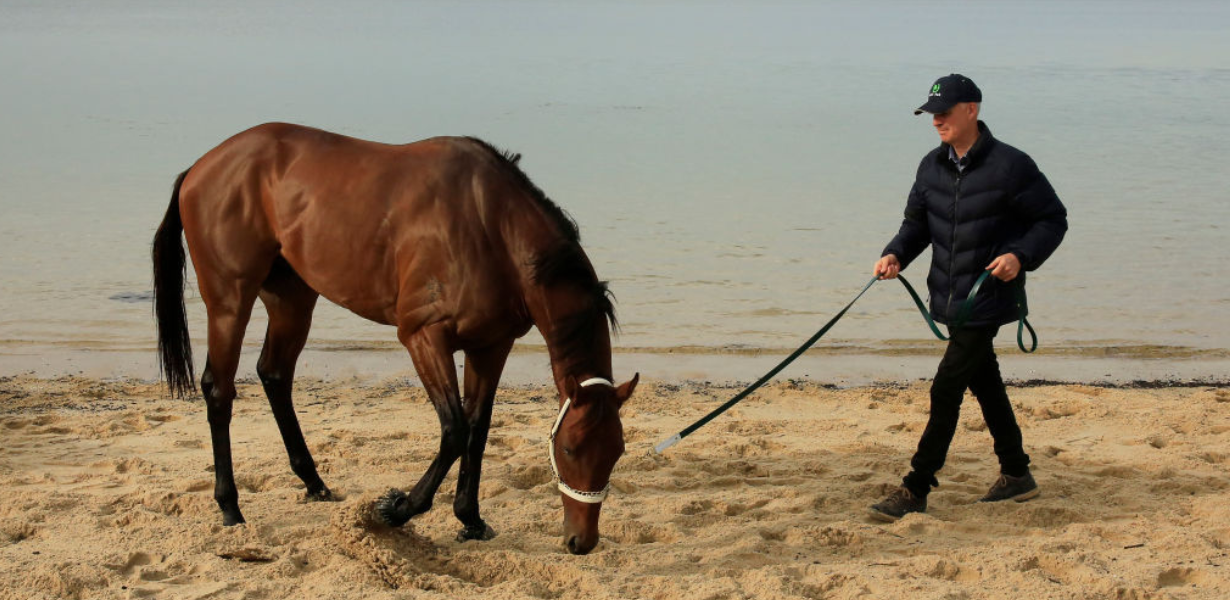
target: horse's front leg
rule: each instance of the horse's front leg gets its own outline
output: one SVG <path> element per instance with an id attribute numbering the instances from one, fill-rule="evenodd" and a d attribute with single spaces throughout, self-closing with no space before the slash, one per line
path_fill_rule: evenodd
<path id="1" fill-rule="evenodd" d="M 388 526 L 401 526 L 411 518 L 430 509 L 434 495 L 450 468 L 466 447 L 469 431 L 458 388 L 455 365 L 444 324 L 435 324 L 398 337 L 409 351 L 418 374 L 431 401 L 437 412 L 441 426 L 441 439 L 438 454 L 419 481 L 408 494 L 392 489 L 376 503 L 376 513 Z"/>
<path id="2" fill-rule="evenodd" d="M 514 341 L 510 340 L 489 348 L 467 351 L 464 378 L 465 395 L 464 406 L 466 418 L 469 428 L 469 435 L 461 461 L 453 512 L 464 526 L 457 536 L 458 541 L 491 539 L 496 533 L 480 518 L 478 497 L 481 477 L 482 462 L 490 427 L 493 401 L 505 362 Z"/>

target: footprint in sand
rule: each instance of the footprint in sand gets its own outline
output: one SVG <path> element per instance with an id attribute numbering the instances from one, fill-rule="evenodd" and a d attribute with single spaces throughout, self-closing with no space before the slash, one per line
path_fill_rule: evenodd
<path id="1" fill-rule="evenodd" d="M 106 474 L 127 475 L 152 475 L 165 472 L 165 467 L 137 457 L 121 459 L 110 459 L 93 463 L 89 465 L 92 470 Z"/>
<path id="2" fill-rule="evenodd" d="M 1158 575 L 1157 584 L 1157 588 L 1178 587 L 1192 585 L 1200 586 L 1209 583 L 1210 578 L 1206 573 L 1200 570 L 1186 567 L 1178 567 L 1164 570 Z"/>
<path id="3" fill-rule="evenodd" d="M 748 504 L 736 503 L 728 504 L 722 512 L 726 517 L 737 517 L 764 507 L 771 501 L 767 499 L 762 499 Z"/>
<path id="4" fill-rule="evenodd" d="M 1141 476 L 1141 471 L 1135 467 L 1113 465 L 1101 468 L 1093 473 L 1101 477 L 1111 477 L 1123 479 L 1135 479 Z"/>
<path id="5" fill-rule="evenodd" d="M 631 473 L 642 474 L 660 470 L 669 463 L 669 459 L 661 455 L 645 453 L 640 455 L 630 452 L 617 464 L 617 469 L 621 469 Z"/>
<path id="6" fill-rule="evenodd" d="M 108 568 L 127 578 L 134 578 L 142 582 L 163 582 L 172 583 L 185 581 L 197 572 L 197 567 L 185 568 L 181 563 L 167 563 L 167 556 L 154 556 L 144 552 L 136 552 L 128 555 L 125 561 L 113 561 L 109 564 L 103 564 Z"/>
<path id="7" fill-rule="evenodd" d="M 659 433 L 657 430 L 647 430 L 643 428 L 624 424 L 624 438 L 625 444 L 632 444 L 649 441 L 657 441 Z M 625 423 L 628 423 L 629 415 L 625 414 L 622 417 Z"/>
<path id="8" fill-rule="evenodd" d="M 918 570 L 924 575 L 932 578 L 963 583 L 971 583 L 979 580 L 983 577 L 976 569 L 965 567 L 955 561 L 941 558 L 937 559 L 923 559 L 922 563 L 918 565 Z"/>
<path id="9" fill-rule="evenodd" d="M 548 483 L 552 480 L 552 476 L 547 466 L 535 465 L 533 466 L 521 466 L 513 468 L 509 473 L 502 478 L 502 481 L 511 487 L 520 490 L 527 490 Z"/>
<path id="10" fill-rule="evenodd" d="M 803 527 L 790 527 L 785 531 L 784 540 L 790 546 L 812 547 L 845 548 L 860 546 L 863 542 L 862 537 L 857 533 L 840 527 L 828 526 L 805 526 Z"/>
<path id="11" fill-rule="evenodd" d="M 489 449 L 506 450 L 512 452 L 534 445 L 534 442 L 523 437 L 512 435 L 503 435 L 497 434 L 491 436 L 488 441 Z"/>
<path id="12" fill-rule="evenodd" d="M 1167 436 L 1155 435 L 1146 438 L 1145 440 L 1148 445 L 1156 449 L 1162 449 L 1166 447 L 1170 444 L 1170 440 Z"/>
<path id="13" fill-rule="evenodd" d="M 1042 453 L 1046 456 L 1050 458 L 1054 458 L 1065 451 L 1064 449 L 1054 446 L 1047 446 L 1042 449 Z"/>
<path id="14" fill-rule="evenodd" d="M 275 477 L 267 474 L 240 473 L 235 476 L 235 483 L 241 493 L 258 493 L 268 491 L 270 481 Z"/>
<path id="15" fill-rule="evenodd" d="M 148 554 L 141 551 L 136 553 L 132 553 L 121 563 L 104 564 L 109 568 L 124 576 L 130 576 L 139 568 L 151 564 L 154 559 Z"/>
<path id="16" fill-rule="evenodd" d="M 201 494 L 182 494 L 175 492 L 137 491 L 120 497 L 115 502 L 114 518 L 110 518 L 110 526 L 123 526 L 136 522 L 147 522 L 157 520 L 158 516 L 193 516 L 212 515 L 218 509 L 211 495 Z"/>
<path id="17" fill-rule="evenodd" d="M 762 529 L 757 532 L 762 540 L 769 542 L 781 542 L 786 539 L 787 533 L 785 529 L 778 527 L 779 528 L 766 529 Z"/>
<path id="18" fill-rule="evenodd" d="M 145 414 L 145 418 L 156 423 L 164 423 L 178 421 L 183 418 L 181 415 L 164 413 Z"/>
<path id="19" fill-rule="evenodd" d="M 701 471 L 720 479 L 724 476 L 730 476 L 736 479 L 736 484 L 741 483 L 748 478 L 765 477 L 771 475 L 762 463 L 757 461 L 737 460 L 706 461 L 699 466 Z"/>
<path id="20" fill-rule="evenodd" d="M 49 598 L 89 598 L 96 597 L 98 593 L 109 585 L 109 574 L 105 568 L 76 561 L 68 562 L 36 564 L 22 579 L 28 586 L 27 593 L 34 591 L 40 592 Z M 12 597 L 24 597 L 19 595 Z"/>
<path id="21" fill-rule="evenodd" d="M 201 492 L 213 490 L 215 484 L 212 479 L 199 479 L 188 483 L 183 489 L 186 492 Z"/>
<path id="22" fill-rule="evenodd" d="M 7 544 L 16 544 L 32 537 L 37 533 L 38 529 L 28 522 L 15 520 L 0 521 L 0 542 Z"/>
<path id="23" fill-rule="evenodd" d="M 733 443 L 723 445 L 723 451 L 729 455 L 734 457 L 743 458 L 763 456 L 775 456 L 779 455 L 786 449 L 785 445 L 767 440 L 763 438 L 756 438 L 749 441 L 736 441 Z"/>
<path id="24" fill-rule="evenodd" d="M 1222 529 L 1208 531 L 1201 536 L 1214 548 L 1221 550 L 1230 548 L 1230 528 L 1220 528 Z"/>
<path id="25" fill-rule="evenodd" d="M 544 422 L 541 418 L 526 414 L 520 413 L 512 413 L 493 417 L 491 427 L 494 428 L 499 428 L 507 426 L 524 425 L 538 425 Z"/>
<path id="26" fill-rule="evenodd" d="M 631 480 L 623 477 L 617 477 L 613 476 L 610 481 L 612 489 L 621 494 L 632 494 L 638 492 L 640 488 L 638 485 Z"/>
<path id="27" fill-rule="evenodd" d="M 1041 572 L 1044 576 L 1053 581 L 1063 583 L 1070 582 L 1073 577 L 1073 571 L 1070 565 L 1064 563 L 1063 561 L 1048 555 L 1037 555 L 1026 559 L 1019 565 L 1018 570 L 1022 572 L 1027 572 L 1036 570 Z"/>
<path id="28" fill-rule="evenodd" d="M 1066 507 L 1033 505 L 1020 508 L 1013 520 L 1020 525 L 1029 527 L 1048 528 L 1062 527 L 1076 523 L 1081 523 L 1089 520 L 1078 511 Z"/>
<path id="29" fill-rule="evenodd" d="M 1087 402 L 1079 400 L 1063 400 L 1059 401 L 1054 401 L 1033 407 L 1025 411 L 1029 415 L 1040 420 L 1050 420 L 1068 417 L 1080 414 L 1087 407 Z"/>
<path id="30" fill-rule="evenodd" d="M 707 500 L 692 500 L 678 510 L 679 514 L 691 516 L 692 515 L 702 514 L 712 512 L 715 505 L 713 501 Z"/>
<path id="31" fill-rule="evenodd" d="M 620 544 L 632 544 L 673 543 L 679 539 L 679 533 L 671 528 L 652 526 L 639 521 L 623 520 L 603 524 L 603 537 Z"/>

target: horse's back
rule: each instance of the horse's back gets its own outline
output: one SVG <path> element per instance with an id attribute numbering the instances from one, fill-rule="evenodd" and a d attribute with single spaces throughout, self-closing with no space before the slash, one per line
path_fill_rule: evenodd
<path id="1" fill-rule="evenodd" d="M 414 191 L 447 183 L 456 183 L 482 161 L 467 138 L 440 137 L 399 145 L 373 142 L 303 126 L 281 123 L 266 123 L 236 134 L 208 152 L 191 167 L 181 194 L 197 201 L 219 203 L 242 195 L 251 200 L 261 199 L 277 227 L 292 213 L 301 208 L 307 195 L 320 205 L 331 205 L 339 213 L 361 213 L 370 208 L 418 196 Z"/>
<path id="2" fill-rule="evenodd" d="M 482 231 L 485 221 L 475 203 L 475 192 L 493 172 L 491 159 L 472 139 L 440 137 L 402 145 L 381 144 L 296 125 L 269 123 L 237 134 L 206 154 L 191 168 L 181 191 L 181 209 L 189 244 L 207 248 L 193 250 L 193 256 L 212 254 L 226 275 L 240 275 L 245 271 L 258 272 L 280 254 L 311 287 L 333 301 L 377 322 L 395 324 L 405 288 L 435 289 L 449 282 L 442 256 L 464 261 L 477 277 L 480 264 L 491 264 L 490 232 Z M 468 249 L 461 259 L 456 248 Z"/>

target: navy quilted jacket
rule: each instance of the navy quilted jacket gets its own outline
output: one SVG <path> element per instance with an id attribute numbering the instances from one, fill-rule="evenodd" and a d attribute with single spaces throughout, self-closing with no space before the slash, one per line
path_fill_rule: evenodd
<path id="1" fill-rule="evenodd" d="M 896 254 L 904 270 L 928 245 L 932 245 L 932 264 L 927 280 L 930 297 L 930 311 L 936 322 L 952 323 L 977 278 L 996 257 L 1012 251 L 1020 260 L 1023 271 L 1034 271 L 1057 249 L 1067 229 L 1067 211 L 1048 181 L 1030 157 L 1018 149 L 996 140 L 983 122 L 979 121 L 980 137 L 967 154 L 968 164 L 960 174 L 949 156 L 949 146 L 945 144 L 927 154 L 921 162 L 909 196 L 901 229 L 882 254 Z M 1018 318 L 1012 285 L 991 277 L 982 285 L 967 326 L 1002 325 Z M 1024 272 L 1018 276 L 1024 286 Z"/>

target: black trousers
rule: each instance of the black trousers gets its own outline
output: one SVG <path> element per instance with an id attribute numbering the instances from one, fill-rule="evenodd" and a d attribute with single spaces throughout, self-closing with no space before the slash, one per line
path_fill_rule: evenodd
<path id="1" fill-rule="evenodd" d="M 999 327 L 963 328 L 951 331 L 948 347 L 938 369 L 930 391 L 931 403 L 929 420 L 911 463 L 912 470 L 902 481 L 915 495 L 925 496 L 932 486 L 939 486 L 935 475 L 943 466 L 957 427 L 960 409 L 966 389 L 970 390 L 979 402 L 988 429 L 994 440 L 994 450 L 999 460 L 1002 473 L 1014 476 L 1024 475 L 1028 471 L 1029 457 L 1023 450 L 1022 435 L 1014 415 L 1000 372 L 993 345 Z"/>

